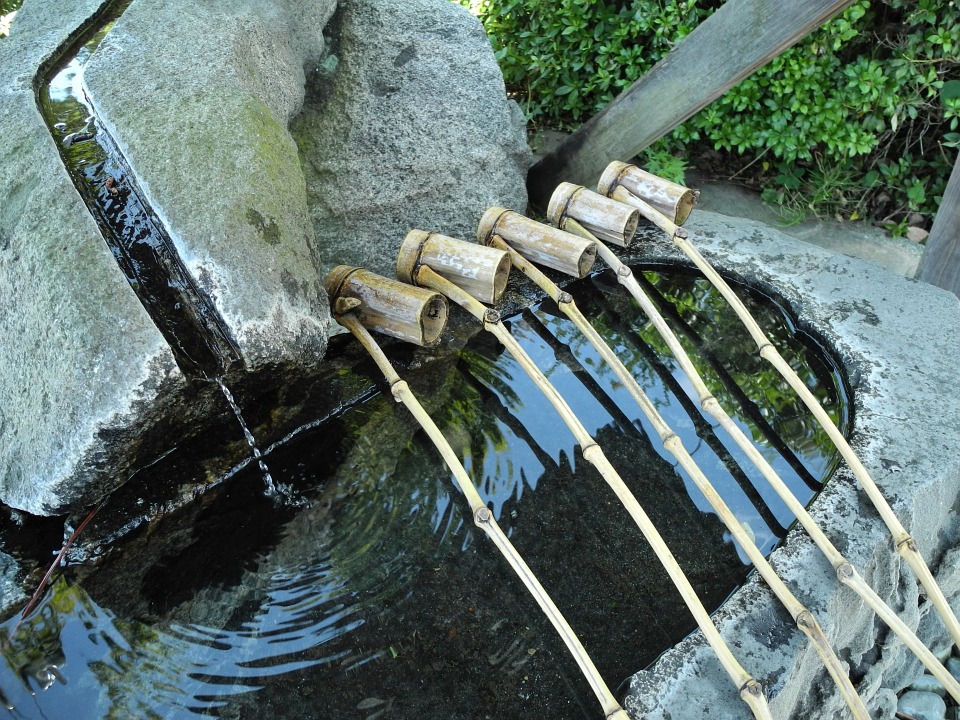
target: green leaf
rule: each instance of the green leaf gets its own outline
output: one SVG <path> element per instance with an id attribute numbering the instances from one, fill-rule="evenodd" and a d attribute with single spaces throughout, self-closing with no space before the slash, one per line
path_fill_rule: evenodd
<path id="1" fill-rule="evenodd" d="M 907 196 L 912 208 L 915 209 L 922 205 L 926 198 L 926 191 L 924 185 L 917 181 L 915 181 L 907 190 Z"/>
<path id="2" fill-rule="evenodd" d="M 944 83 L 941 89 L 941 98 L 945 101 L 960 98 L 960 80 L 951 80 L 944 82 Z"/>

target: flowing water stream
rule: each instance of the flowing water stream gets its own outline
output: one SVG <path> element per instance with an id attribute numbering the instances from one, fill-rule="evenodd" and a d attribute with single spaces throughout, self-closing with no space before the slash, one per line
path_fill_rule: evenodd
<path id="1" fill-rule="evenodd" d="M 262 475 L 264 486 L 264 493 L 267 497 L 276 498 L 287 504 L 294 505 L 304 505 L 307 501 L 294 495 L 288 485 L 275 483 L 273 478 L 257 442 L 245 419 L 241 409 L 234 396 L 222 378 L 218 377 L 216 381 L 242 430 L 244 437 L 253 457 Z"/>
<path id="2" fill-rule="evenodd" d="M 61 53 L 37 74 L 36 89 L 38 104 L 75 186 L 83 198 L 131 286 L 170 346 L 176 360 L 186 375 L 210 378 L 219 377 L 232 365 L 240 362 L 239 354 L 213 304 L 199 289 L 180 259 L 168 234 L 145 198 L 116 143 L 96 117 L 83 88 L 83 68 L 118 18 L 129 5 L 131 0 L 120 0 L 106 6 L 91 22 L 88 29 L 82 30 Z"/>
<path id="3" fill-rule="evenodd" d="M 244 418 L 242 412 L 233 395 L 221 378 L 216 381 L 240 425 L 247 443 L 258 466 L 263 476 L 267 496 L 275 496 L 278 491 L 257 443 Z"/>
<path id="4" fill-rule="evenodd" d="M 241 363 L 240 355 L 215 308 L 187 271 L 164 227 L 142 194 L 116 142 L 98 119 L 83 87 L 83 67 L 132 0 L 121 0 L 107 4 L 86 30 L 82 30 L 62 53 L 38 74 L 37 101 L 68 171 L 132 288 L 166 339 L 180 368 L 188 375 L 216 381 L 239 424 L 262 475 L 267 495 L 294 502 L 274 481 L 236 400 L 223 379 L 228 368 Z"/>

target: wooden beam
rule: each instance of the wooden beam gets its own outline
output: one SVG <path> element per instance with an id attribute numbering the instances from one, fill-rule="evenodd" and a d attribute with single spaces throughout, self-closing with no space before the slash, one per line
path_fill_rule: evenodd
<path id="1" fill-rule="evenodd" d="M 591 186 L 611 160 L 628 160 L 848 6 L 854 0 L 727 0 L 716 12 L 704 21 L 651 69 L 557 148 L 534 165 L 527 176 L 531 205 L 543 209 L 556 185 L 564 180 Z"/>
<path id="2" fill-rule="evenodd" d="M 944 193 L 916 275 L 918 279 L 951 291 L 960 297 L 960 156 L 958 156 Z"/>

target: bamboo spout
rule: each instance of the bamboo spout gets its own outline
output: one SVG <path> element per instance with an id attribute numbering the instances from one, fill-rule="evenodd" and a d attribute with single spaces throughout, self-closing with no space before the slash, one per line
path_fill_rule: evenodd
<path id="1" fill-rule="evenodd" d="M 524 254 L 533 258 L 540 264 L 576 277 L 584 277 L 592 267 L 596 258 L 596 247 L 594 243 L 551 226 L 534 221 L 516 212 L 493 206 L 482 217 L 478 227 L 477 241 L 488 246 L 491 238 L 498 235 L 505 238 L 513 246 L 521 249 Z"/>
<path id="2" fill-rule="evenodd" d="M 630 720 L 607 686 L 579 639 L 530 568 L 499 526 L 460 461 L 442 433 L 405 382 L 400 377 L 361 319 L 364 312 L 364 298 L 380 300 L 374 288 L 390 287 L 394 298 L 404 292 L 412 296 L 437 294 L 366 272 L 360 277 L 354 277 L 349 295 L 344 292 L 344 279 L 355 274 L 340 266 L 329 275 L 325 283 L 337 321 L 351 331 L 373 358 L 390 384 L 391 392 L 397 401 L 404 404 L 427 434 L 448 466 L 470 507 L 474 522 L 491 540 L 540 607 L 564 642 L 600 702 L 604 720 Z M 402 324 L 414 325 L 418 314 L 415 302 L 405 305 L 410 316 Z M 369 282 L 372 288 L 358 287 Z"/>
<path id="3" fill-rule="evenodd" d="M 651 520 L 595 441 L 557 390 L 501 322 L 499 313 L 486 307 L 453 281 L 442 276 L 428 265 L 419 264 L 410 279 L 419 286 L 437 290 L 462 307 L 480 321 L 485 329 L 494 335 L 531 378 L 553 407 L 573 435 L 585 459 L 595 467 L 626 509 L 651 547 L 677 589 L 724 669 L 758 720 L 771 717 L 761 686 L 738 662 L 723 639 L 686 576 Z M 499 236 L 493 236 L 493 243 L 503 243 Z"/>
<path id="4" fill-rule="evenodd" d="M 710 263 L 690 241 L 688 233 L 667 218 L 650 218 L 669 235 L 674 243 L 697 267 L 730 305 L 757 346 L 760 356 L 772 365 L 787 382 L 827 434 L 887 526 L 897 552 L 906 560 L 930 599 L 954 643 L 960 648 L 960 623 L 920 552 L 915 541 L 896 515 L 864 465 L 830 417 L 797 374 L 770 341 L 734 291 Z M 651 206 L 623 188 L 616 188 L 614 196 L 638 208 L 645 216 Z"/>
<path id="5" fill-rule="evenodd" d="M 616 274 L 619 283 L 624 286 L 637 302 L 675 357 L 698 397 L 703 409 L 720 424 L 737 445 L 749 458 L 792 513 L 836 571 L 839 582 L 852 589 L 900 639 L 922 663 L 930 673 L 942 683 L 953 698 L 960 703 L 960 684 L 945 668 L 915 634 L 877 594 L 832 543 L 806 509 L 750 440 L 711 393 L 678 339 L 649 297 L 640 286 L 629 268 L 605 245 L 599 243 L 598 250 L 602 259 Z M 592 236 L 589 231 L 575 220 L 564 217 L 564 228 L 588 238 Z M 682 235 L 683 231 L 661 215 L 661 223 Z"/>
<path id="6" fill-rule="evenodd" d="M 672 182 L 627 163 L 616 161 L 609 163 L 598 184 L 598 193 L 612 198 L 615 190 L 622 187 L 633 195 L 646 201 L 660 213 L 678 225 L 682 225 L 691 213 L 700 193 Z"/>
<path id="7" fill-rule="evenodd" d="M 397 261 L 397 276 L 401 281 L 412 283 L 418 266 L 428 265 L 442 276 L 451 280 L 483 302 L 494 304 L 499 300 L 505 289 L 510 269 L 510 261 L 506 253 L 439 234 L 420 230 L 411 230 L 401 245 Z"/>
<path id="8" fill-rule="evenodd" d="M 665 449 L 672 454 L 706 499 L 780 602 L 790 613 L 799 628 L 808 638 L 821 659 L 856 720 L 869 720 L 868 712 L 815 618 L 785 585 L 720 495 L 629 371 L 601 336 L 582 314 L 569 294 L 563 292 L 519 252 L 511 248 L 500 237 L 494 237 L 494 245 L 510 253 L 513 265 L 529 277 L 557 302 L 559 308 L 576 326 L 613 371 L 655 429 Z"/>

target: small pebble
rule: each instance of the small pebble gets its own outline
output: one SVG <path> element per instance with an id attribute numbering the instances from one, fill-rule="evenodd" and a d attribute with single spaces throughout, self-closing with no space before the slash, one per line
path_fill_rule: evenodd
<path id="1" fill-rule="evenodd" d="M 940 650 L 933 653 L 934 655 L 941 664 L 945 664 L 948 658 L 952 657 L 953 649 L 953 645 L 951 644 Z"/>
<path id="2" fill-rule="evenodd" d="M 946 669 L 950 672 L 952 676 L 960 681 L 960 659 L 953 657 L 947 659 L 945 665 Z"/>
<path id="3" fill-rule="evenodd" d="M 946 689 L 942 683 L 930 674 L 924 674 L 910 685 L 909 689 L 914 691 L 935 693 L 942 697 L 946 698 Z"/>
<path id="4" fill-rule="evenodd" d="M 905 692 L 899 699 L 897 706 L 898 711 L 918 720 L 946 720 L 946 705 L 944 699 L 935 693 L 912 691 Z"/>

